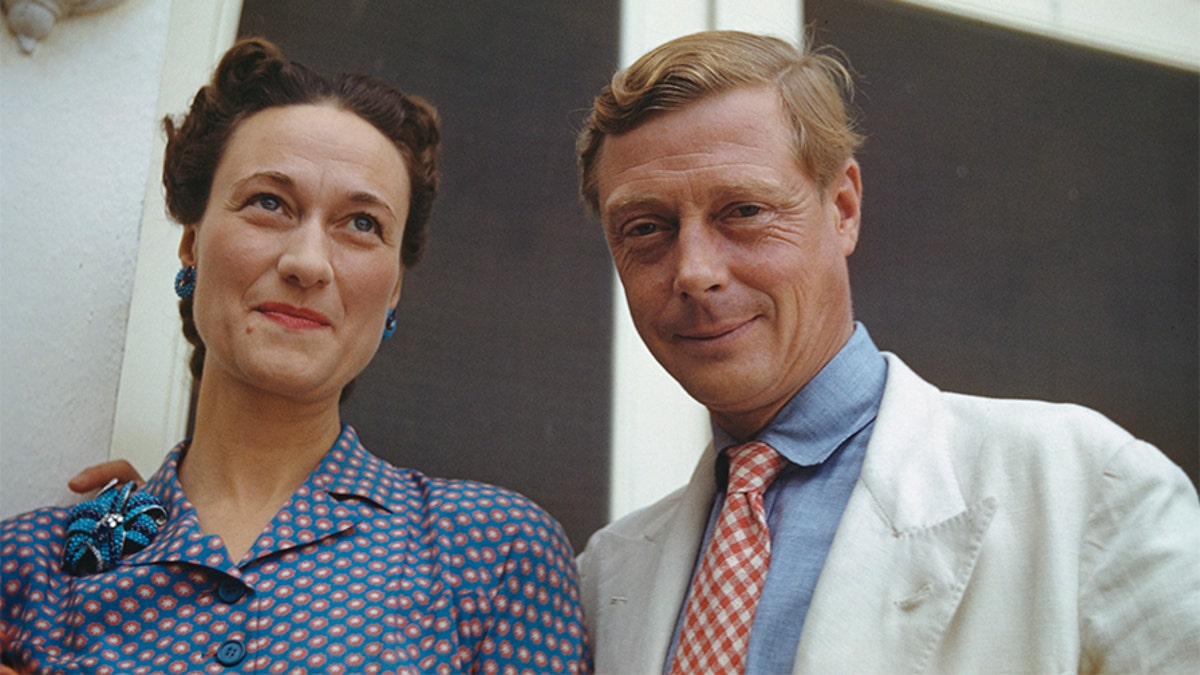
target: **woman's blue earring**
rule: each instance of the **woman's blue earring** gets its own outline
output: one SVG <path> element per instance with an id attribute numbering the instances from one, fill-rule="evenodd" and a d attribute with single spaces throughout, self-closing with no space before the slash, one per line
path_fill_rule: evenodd
<path id="1" fill-rule="evenodd" d="M 394 308 L 393 310 L 389 310 L 386 318 L 384 331 L 382 336 L 382 340 L 387 340 L 394 334 L 397 328 L 397 321 Z"/>
<path id="2" fill-rule="evenodd" d="M 195 288 L 196 274 L 196 267 L 189 265 L 180 269 L 175 278 L 174 287 L 176 293 L 180 299 L 191 299 Z"/>

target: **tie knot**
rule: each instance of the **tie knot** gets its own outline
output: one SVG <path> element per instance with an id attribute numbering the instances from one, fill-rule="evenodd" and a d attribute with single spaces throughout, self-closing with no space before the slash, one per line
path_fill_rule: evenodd
<path id="1" fill-rule="evenodd" d="M 726 449 L 730 459 L 729 479 L 727 493 L 762 492 L 786 463 L 786 459 L 765 443 L 755 441 Z"/>

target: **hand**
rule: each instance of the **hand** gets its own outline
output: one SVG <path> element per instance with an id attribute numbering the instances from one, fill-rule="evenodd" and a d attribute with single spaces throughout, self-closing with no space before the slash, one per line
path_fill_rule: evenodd
<path id="1" fill-rule="evenodd" d="M 128 461 L 121 459 L 103 463 L 86 468 L 68 481 L 68 487 L 75 493 L 86 493 L 104 487 L 110 480 L 115 479 L 121 482 L 134 481 L 140 485 L 144 482 L 143 478 Z M 6 675 L 1 669 L 0 675 Z"/>

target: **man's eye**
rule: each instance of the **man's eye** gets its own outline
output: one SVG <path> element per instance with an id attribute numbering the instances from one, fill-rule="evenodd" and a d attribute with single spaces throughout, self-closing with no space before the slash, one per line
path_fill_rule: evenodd
<path id="1" fill-rule="evenodd" d="M 639 237 L 651 235 L 658 231 L 658 227 L 655 223 L 649 222 L 643 222 L 632 226 L 627 230 L 627 234 L 631 236 Z"/>
<path id="2" fill-rule="evenodd" d="M 763 208 L 757 205 L 748 204 L 738 206 L 733 210 L 733 214 L 738 217 L 746 218 L 755 216 L 762 212 Z"/>

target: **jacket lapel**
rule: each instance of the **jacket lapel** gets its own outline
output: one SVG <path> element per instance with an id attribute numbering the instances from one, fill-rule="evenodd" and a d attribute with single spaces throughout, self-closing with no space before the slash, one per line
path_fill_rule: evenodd
<path id="1" fill-rule="evenodd" d="M 817 586 L 798 650 L 795 672 L 917 672 L 925 669 L 953 616 L 971 576 L 987 529 L 999 504 L 990 496 L 971 504 L 965 503 L 948 452 L 952 442 L 958 449 L 980 441 L 967 429 L 948 434 L 937 390 L 921 380 L 895 357 L 887 354 L 889 370 L 885 392 L 859 480 L 849 500 Z"/>
<path id="2" fill-rule="evenodd" d="M 710 449 L 704 453 L 687 486 L 668 498 L 674 502 L 656 518 L 625 534 L 605 533 L 611 540 L 596 548 L 608 559 L 591 561 L 602 576 L 597 580 L 598 594 L 595 602 L 604 608 L 603 620 L 594 628 L 595 666 L 596 673 L 662 673 L 678 615 L 683 604 L 715 490 Z"/>

